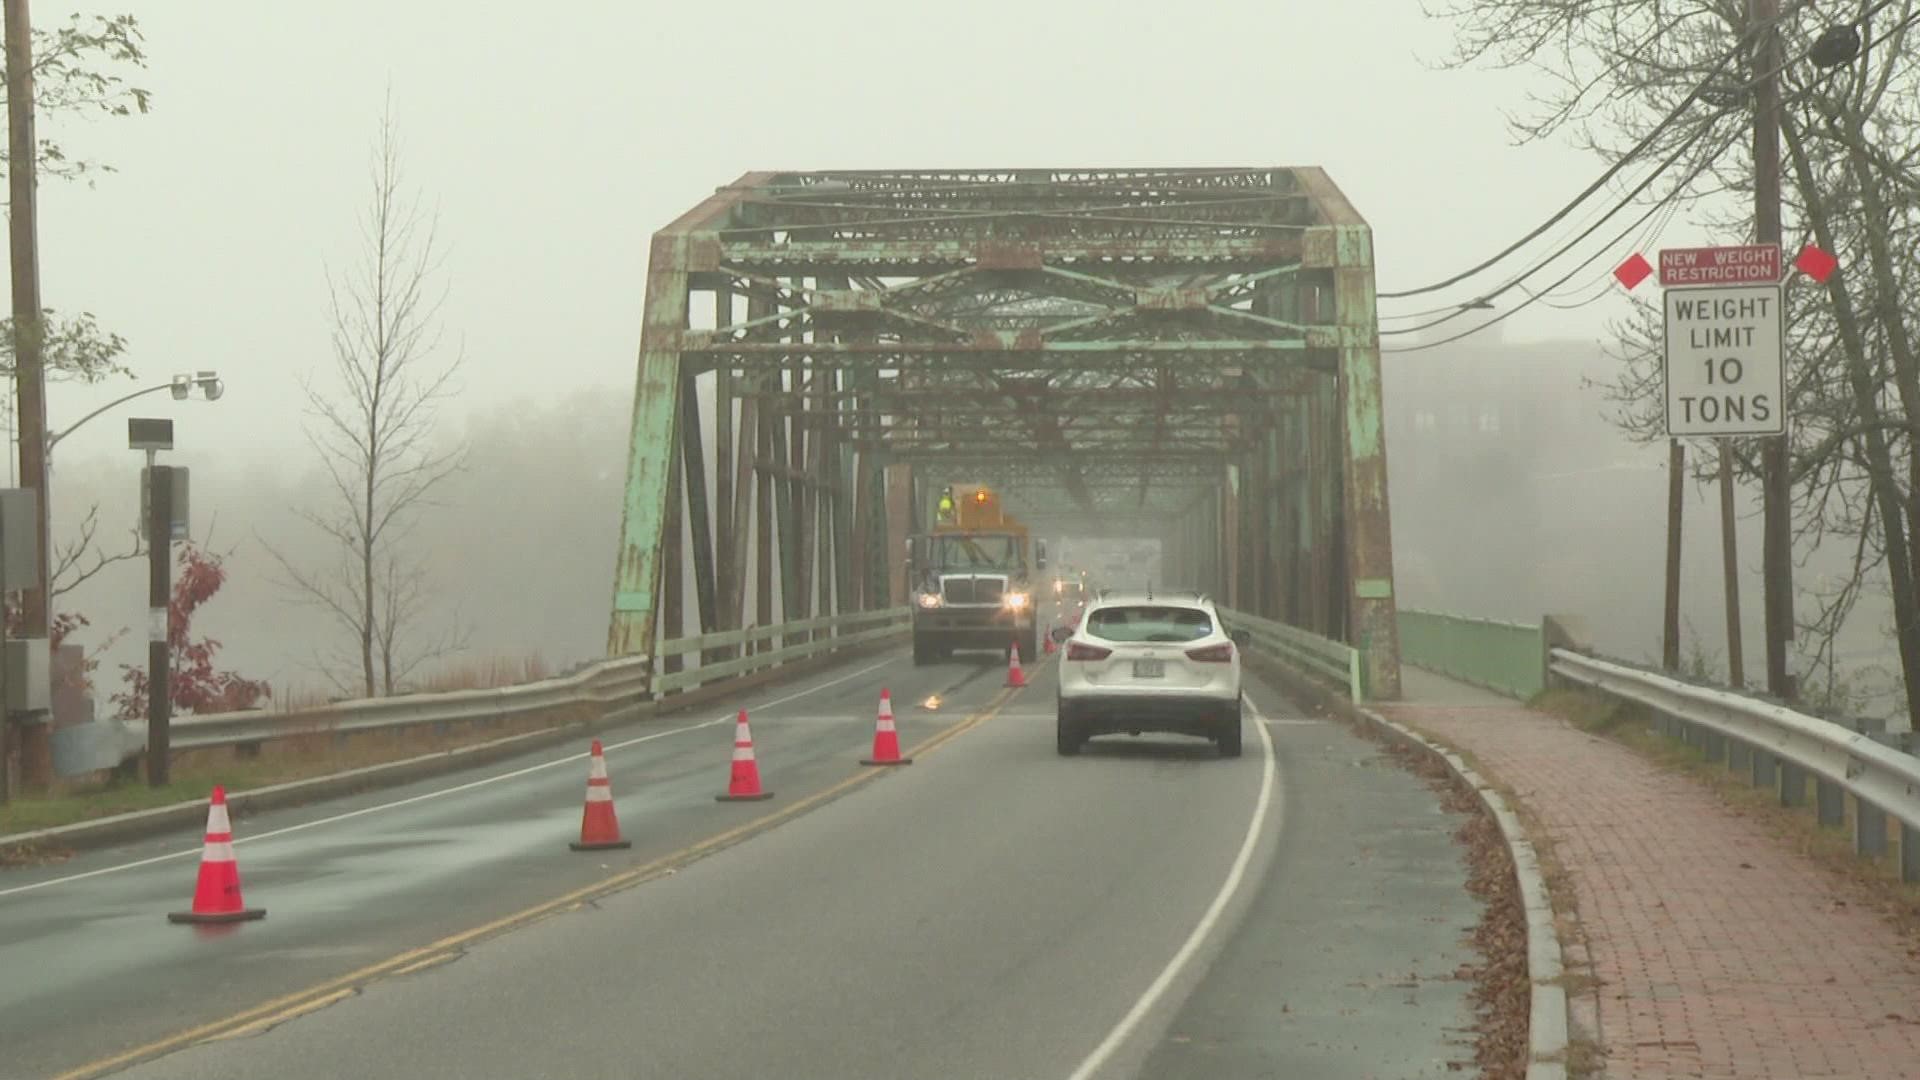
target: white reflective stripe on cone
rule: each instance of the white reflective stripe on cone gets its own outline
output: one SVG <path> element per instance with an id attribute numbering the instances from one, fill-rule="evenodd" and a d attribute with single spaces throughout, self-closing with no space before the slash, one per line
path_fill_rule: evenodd
<path id="1" fill-rule="evenodd" d="M 589 803 L 598 802 L 612 802 L 610 787 L 588 787 L 585 801 Z"/>
<path id="2" fill-rule="evenodd" d="M 891 717 L 881 717 L 877 726 L 878 730 L 884 732 L 891 732 L 896 730 L 895 725 Z"/>
<path id="3" fill-rule="evenodd" d="M 232 842 L 212 842 L 205 845 L 203 856 L 203 862 L 235 862 L 236 858 Z"/>
<path id="4" fill-rule="evenodd" d="M 591 762 L 590 769 L 590 779 L 607 779 L 608 774 L 603 757 L 594 756 Z"/>
<path id="5" fill-rule="evenodd" d="M 743 746 L 734 748 L 732 760 L 736 762 L 754 760 L 754 754 L 751 746 Z"/>
<path id="6" fill-rule="evenodd" d="M 227 806 L 223 803 L 210 805 L 207 833 L 228 833 L 232 832 Z"/>

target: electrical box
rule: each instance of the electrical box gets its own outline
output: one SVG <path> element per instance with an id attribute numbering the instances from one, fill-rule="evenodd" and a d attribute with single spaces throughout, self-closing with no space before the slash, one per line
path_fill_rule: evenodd
<path id="1" fill-rule="evenodd" d="M 34 588 L 38 586 L 39 535 L 37 509 L 34 491 L 27 489 L 0 489 L 0 581 L 8 591 Z"/>
<path id="2" fill-rule="evenodd" d="M 172 498 L 171 503 L 172 541 L 182 541 L 189 539 L 189 470 L 183 467 L 175 466 L 170 468 Z M 151 513 L 149 470 L 143 467 L 140 478 L 140 494 L 139 535 L 143 541 L 147 539 L 147 528 Z"/>
<path id="3" fill-rule="evenodd" d="M 9 639 L 5 643 L 5 687 L 8 711 L 14 713 L 48 711 L 51 707 L 51 652 L 48 638 Z"/>

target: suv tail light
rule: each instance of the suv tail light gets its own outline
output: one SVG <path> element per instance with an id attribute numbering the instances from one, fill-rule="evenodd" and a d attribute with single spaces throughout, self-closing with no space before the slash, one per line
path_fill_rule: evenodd
<path id="1" fill-rule="evenodd" d="M 1218 645 L 1186 651 L 1186 656 L 1190 659 L 1198 662 L 1225 663 L 1231 662 L 1234 654 L 1234 647 L 1230 642 Z"/>
<path id="2" fill-rule="evenodd" d="M 1067 661 L 1090 661 L 1103 660 L 1111 656 L 1113 650 L 1080 642 L 1069 642 L 1066 657 Z"/>

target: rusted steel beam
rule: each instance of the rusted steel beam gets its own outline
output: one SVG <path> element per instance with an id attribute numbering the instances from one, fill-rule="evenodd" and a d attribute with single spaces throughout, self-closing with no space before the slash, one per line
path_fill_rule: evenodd
<path id="1" fill-rule="evenodd" d="M 669 451 L 668 478 L 660 547 L 661 601 L 657 616 L 658 625 L 653 641 L 669 640 L 685 635 L 685 623 L 683 601 L 684 562 L 682 502 L 683 498 L 680 448 L 676 446 Z M 684 668 L 684 656 L 674 655 L 665 658 L 662 667 L 665 674 L 677 673 Z"/>
<path id="2" fill-rule="evenodd" d="M 674 422 L 682 363 L 680 350 L 689 319 L 689 275 L 699 270 L 707 250 L 697 237 L 725 223 L 747 191 L 770 182 L 768 174 L 748 174 L 732 187 L 709 198 L 654 235 L 650 252 L 635 393 L 608 640 L 608 655 L 651 653 L 660 613 L 656 611 L 671 470 L 668 449 L 676 445 Z"/>
<path id="3" fill-rule="evenodd" d="M 686 513 L 690 526 L 692 555 L 700 632 L 705 634 L 717 631 L 719 614 L 713 537 L 711 528 L 702 421 L 696 384 L 693 376 L 682 376 L 680 410 L 682 484 L 686 494 Z"/>
<path id="4" fill-rule="evenodd" d="M 1339 390 L 1344 462 L 1340 541 L 1346 554 L 1348 640 L 1364 652 L 1370 695 L 1386 700 L 1400 697 L 1400 676 L 1383 405 L 1371 230 L 1325 173 L 1317 169 L 1297 169 L 1302 191 L 1310 195 L 1323 224 L 1309 230 L 1302 260 L 1307 266 L 1327 268 L 1333 283 L 1331 318 L 1346 340 L 1340 351 Z"/>
<path id="5" fill-rule="evenodd" d="M 739 594 L 739 565 L 736 561 L 733 540 L 736 531 L 733 463 L 734 441 L 734 380 L 731 368 L 722 367 L 714 372 L 715 575 L 718 607 L 715 622 L 718 629 L 738 629 L 737 598 Z M 721 288 L 714 291 L 716 326 L 724 326 L 731 322 L 734 297 L 730 289 Z"/>

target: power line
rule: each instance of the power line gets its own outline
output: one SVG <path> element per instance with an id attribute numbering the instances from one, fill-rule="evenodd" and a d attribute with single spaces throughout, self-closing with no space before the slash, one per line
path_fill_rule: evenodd
<path id="1" fill-rule="evenodd" d="M 1741 53 L 1737 45 L 1721 57 L 1705 80 L 1691 90 L 1680 103 L 1632 148 L 1578 195 L 1541 224 L 1491 257 L 1472 267 L 1445 280 L 1415 289 L 1378 293 L 1378 299 L 1388 300 L 1422 295 L 1450 287 L 1497 264 L 1543 234 L 1571 214 L 1577 207 L 1603 188 L 1679 120 L 1682 115 L 1697 101 L 1709 82 Z"/>
<path id="2" fill-rule="evenodd" d="M 1528 277 L 1565 255 L 1595 232 L 1611 218 L 1631 205 L 1667 171 L 1681 159 L 1696 149 L 1692 141 L 1679 146 L 1632 190 L 1604 215 L 1525 273 L 1479 298 L 1489 300 L 1518 286 Z M 1627 238 L 1656 212 L 1664 207 L 1697 178 L 1701 169 L 1697 169 L 1675 187 L 1669 195 L 1655 203 L 1653 211 L 1637 220 L 1614 243 Z M 1467 309 L 1463 308 L 1432 321 L 1411 327 L 1381 331 L 1382 336 L 1412 334 L 1440 325 L 1464 314 Z M 1711 118 L 1708 128 L 1726 115 L 1724 111 Z M 1583 268 L 1593 262 L 1591 258 L 1575 269 Z"/>
<path id="3" fill-rule="evenodd" d="M 1416 345 L 1380 349 L 1383 354 L 1421 351 L 1452 343 L 1471 336 L 1499 323 L 1528 308 L 1555 289 L 1561 286 L 1599 259 L 1609 254 L 1619 242 L 1626 239 L 1675 199 L 1683 189 L 1683 184 L 1667 196 L 1656 202 L 1640 217 L 1631 223 L 1604 248 L 1581 262 L 1539 294 L 1530 294 L 1528 299 L 1501 313 L 1488 321 L 1448 337 Z M 1721 142 L 1714 154 L 1722 153 L 1734 144 L 1744 132 L 1736 131 Z M 1695 177 L 1707 167 L 1704 160 L 1693 169 Z"/>
<path id="4" fill-rule="evenodd" d="M 1442 281 L 1415 289 L 1377 293 L 1376 300 L 1390 300 L 1426 294 L 1450 287 L 1499 263 L 1561 222 L 1579 206 L 1608 184 L 1630 163 L 1638 158 L 1683 115 L 1711 86 L 1733 60 L 1745 54 L 1763 27 L 1745 27 L 1733 45 L 1723 53 L 1708 72 L 1668 114 L 1633 147 L 1584 190 L 1537 227 L 1496 254 L 1477 265 Z M 1860 15 L 1858 21 L 1864 22 L 1897 0 L 1878 0 L 1872 7 Z M 1803 0 L 1774 21 L 1779 22 L 1811 5 Z M 1806 57 L 1802 55 L 1789 61 L 1783 61 L 1775 73 Z M 1749 86 L 1761 79 L 1756 78 L 1743 85 Z"/>
<path id="5" fill-rule="evenodd" d="M 1604 247 L 1540 293 L 1528 293 L 1528 300 L 1484 323 L 1455 335 L 1436 341 L 1419 345 L 1380 350 L 1385 353 L 1418 351 L 1457 341 L 1492 326 L 1550 296 L 1576 274 L 1613 249 L 1639 227 L 1664 208 L 1669 208 L 1668 222 L 1677 210 L 1677 197 L 1708 167 L 1711 162 L 1735 143 L 1740 133 L 1736 132 L 1734 137 L 1726 141 L 1710 155 L 1702 158 L 1689 177 L 1666 196 L 1656 202 L 1650 209 Z M 1594 227 L 1503 287 L 1500 291 L 1515 287 L 1559 257 L 1599 226 L 1597 222 Z M 1906 18 L 1862 45 L 1863 51 L 1920 22 L 1920 12 Z M 1792 97 L 1796 100 L 1809 96 L 1837 74 L 1839 68 L 1825 72 Z M 1676 159 L 1670 158 L 1643 182 L 1633 195 L 1605 215 L 1601 221 L 1613 216 Z M 1444 322 L 1465 313 L 1467 308 L 1461 307 L 1448 316 L 1423 326 L 1381 332 L 1382 336 L 1409 333 Z M 1604 291 L 1574 305 L 1549 305 L 1570 309 L 1596 302 L 1604 295 Z M 1873 8 L 1861 16 L 1862 21 L 1896 0 L 1880 0 Z M 1779 68 L 1783 70 L 1791 64 L 1783 63 Z M 1782 100 L 1782 107 L 1790 103 Z M 1664 231 L 1664 223 L 1658 231 Z"/>

